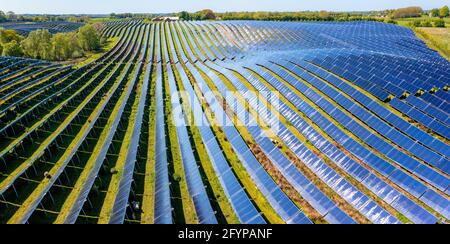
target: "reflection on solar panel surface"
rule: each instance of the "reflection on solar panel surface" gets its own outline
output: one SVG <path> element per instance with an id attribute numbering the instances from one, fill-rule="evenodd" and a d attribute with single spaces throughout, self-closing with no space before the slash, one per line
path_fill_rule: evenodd
<path id="1" fill-rule="evenodd" d="M 108 38 L 118 37 L 117 44 L 97 60 L 78 68 L 36 60 L 0 56 L 0 223 L 81 223 L 174 224 L 193 223 L 206 224 L 229 223 L 258 224 L 282 223 L 293 224 L 393 224 L 410 223 L 425 224 L 448 223 L 450 216 L 450 63 L 415 37 L 411 30 L 394 25 L 375 22 L 299 22 L 225 21 L 208 22 L 190 21 L 144 23 L 140 20 L 122 20 L 103 23 L 102 35 Z M 49 28 L 56 32 L 72 31 L 80 26 L 63 23 L 43 23 L 38 26 L 6 26 L 26 33 L 33 28 Z"/>

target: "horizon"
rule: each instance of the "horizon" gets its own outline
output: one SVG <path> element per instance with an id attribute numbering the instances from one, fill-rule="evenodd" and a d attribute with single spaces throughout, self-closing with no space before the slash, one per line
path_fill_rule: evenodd
<path id="1" fill-rule="evenodd" d="M 334 0 L 320 0 L 305 2 L 299 2 L 296 0 L 284 0 L 274 3 L 270 0 L 230 0 L 225 3 L 221 2 L 214 2 L 206 0 L 192 0 L 188 1 L 176 0 L 167 0 L 163 2 L 147 3 L 143 0 L 128 0 L 125 5 L 123 1 L 117 0 L 108 1 L 107 4 L 85 0 L 74 1 L 62 0 L 55 2 L 52 0 L 20 0 L 12 1 L 0 0 L 1 5 L 0 10 L 5 12 L 12 11 L 18 14 L 31 14 L 74 15 L 106 15 L 112 13 L 162 14 L 165 13 L 175 13 L 183 11 L 194 12 L 204 9 L 211 9 L 216 12 L 256 12 L 260 11 L 277 12 L 290 12 L 319 11 L 323 10 L 333 12 L 359 12 L 378 11 L 413 6 L 419 6 L 426 10 L 441 7 L 445 5 L 450 5 L 450 0 L 397 0 L 393 2 L 389 0 L 381 0 L 369 3 L 356 0 L 343 0 L 338 2 Z"/>

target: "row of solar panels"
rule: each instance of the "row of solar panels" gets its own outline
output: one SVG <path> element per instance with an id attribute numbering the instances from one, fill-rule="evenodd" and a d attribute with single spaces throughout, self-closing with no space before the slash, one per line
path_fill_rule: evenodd
<path id="1" fill-rule="evenodd" d="M 0 27 L 2 27 L 6 29 L 10 29 L 15 30 L 21 34 L 27 35 L 29 33 L 35 30 L 42 29 L 48 29 L 51 33 L 68 32 L 76 31 L 76 30 L 84 25 L 83 23 L 67 22 L 30 22 L 22 23 L 18 22 L 16 23 L 8 23 L 0 24 Z"/>
<path id="2" fill-rule="evenodd" d="M 63 134 L 60 133 L 58 134 L 56 134 L 52 135 L 52 140 L 49 139 L 51 138 L 48 138 L 47 143 L 48 144 L 55 140 L 56 137 Z M 33 130 L 29 130 L 29 131 L 21 136 L 24 138 L 31 134 Z M 45 145 L 41 145 L 42 151 L 46 150 L 49 147 L 45 147 Z M 29 207 L 29 210 L 33 210 L 33 207 L 37 206 L 32 204 Z M 102 58 L 106 58 L 106 57 L 111 55 L 111 53 L 107 53 L 109 54 L 105 54 Z M 37 123 L 44 123 L 49 120 L 42 120 Z M 17 173 L 19 174 L 13 175 L 10 177 L 17 177 L 21 174 Z M 42 198 L 44 194 L 45 196 L 45 192 L 49 190 L 47 188 L 43 194 L 42 192 Z M 32 162 L 28 164 L 28 166 L 29 168 L 32 164 Z M 62 106 L 68 103 L 63 103 L 59 105 Z M 39 126 L 35 127 L 37 126 L 35 124 L 34 128 L 38 128 Z M 65 126 L 67 129 L 68 124 L 66 124 Z M 58 174 L 55 174 L 56 179 Z M 26 214 L 31 214 L 31 212 L 29 212 Z M 20 171 L 23 172 L 24 168 Z M 83 200 L 81 204 L 85 203 L 84 202 Z M 37 159 L 40 156 L 36 156 Z M 59 131 L 62 131 L 60 128 Z M 28 207 L 29 206 L 24 206 L 24 207 Z M 58 110 L 56 111 L 61 111 L 59 110 Z M 95 177 L 92 178 L 95 179 Z M 15 179 L 13 178 L 12 178 L 10 179 Z"/>
<path id="3" fill-rule="evenodd" d="M 352 114 L 381 135 L 428 163 L 442 170 L 448 164 L 448 160 L 450 149 L 444 142 L 434 138 L 416 127 L 411 125 L 397 116 L 385 109 L 380 105 L 369 99 L 362 94 L 353 89 L 347 84 L 341 81 L 340 84 L 336 82 L 334 83 L 337 87 L 369 108 L 379 117 L 373 115 L 366 110 L 362 106 L 355 103 L 322 81 L 313 76 L 306 71 L 299 68 L 291 64 L 289 67 L 291 71 L 301 78 L 306 80 L 318 89 L 324 93 Z M 352 124 L 354 130 L 360 130 L 364 138 L 369 137 L 371 133 L 365 130 L 358 125 Z M 335 76 L 333 81 L 339 81 Z M 450 172 L 443 171 L 448 174 Z"/>
<path id="4" fill-rule="evenodd" d="M 268 73 L 255 67 L 251 68 L 260 74 L 280 92 L 315 123 L 325 130 L 325 132 L 341 144 L 351 139 L 342 132 L 334 125 L 324 117 L 319 115 L 314 108 L 311 107 L 293 94 L 288 88 L 278 81 Z M 322 152 L 333 160 L 337 165 L 341 165 L 351 175 L 356 179 L 363 180 L 368 175 L 368 171 L 356 166 L 357 164 L 348 159 L 344 160 L 347 157 L 338 151 L 330 149 L 334 146 L 324 143 L 324 139 L 320 140 L 321 135 L 313 130 L 310 126 L 306 127 L 305 122 L 302 122 L 298 116 L 294 116 L 289 119 L 294 126 L 301 126 L 298 131 L 306 131 L 311 135 L 307 138 L 313 141 L 317 140 L 318 141 L 316 145 L 323 150 Z M 354 140 L 348 150 L 360 158 L 367 157 L 368 160 L 362 160 L 366 163 L 376 169 L 385 168 L 386 166 L 373 167 L 380 164 L 380 162 L 375 161 L 376 157 L 366 149 L 362 148 L 360 144 L 355 141 Z M 420 219 L 416 214 L 423 215 L 427 212 L 422 209 L 422 211 L 411 212 L 407 211 L 403 211 L 402 213 L 416 220 L 416 221 Z M 437 220 L 429 216 L 421 221 L 426 221 L 424 222 Z M 414 206 L 421 208 L 409 200 L 409 206 Z M 387 188 L 388 186 L 391 190 L 396 191 L 391 187 L 385 183 L 384 183 Z M 408 175 L 402 173 L 402 177 L 407 177 Z M 290 112 L 286 112 L 283 114 L 293 114 L 291 111 Z M 384 195 L 380 195 L 383 200 Z M 257 89 L 261 89 L 258 85 Z M 280 111 L 284 111 L 281 108 Z M 406 200 L 402 198 L 404 202 Z"/>
<path id="5" fill-rule="evenodd" d="M 444 191 L 449 187 L 449 179 L 440 173 L 435 171 L 426 165 L 421 163 L 415 159 L 391 145 L 383 139 L 375 135 L 364 127 L 355 122 L 355 120 L 339 109 L 335 109 L 335 106 L 321 98 L 321 96 L 312 90 L 305 84 L 301 82 L 280 68 L 272 66 L 271 68 L 275 69 L 278 73 L 283 74 L 282 77 L 286 79 L 289 82 L 295 84 L 297 89 L 301 91 L 318 105 L 324 108 L 327 113 L 335 119 L 342 125 L 352 132 L 362 140 L 375 149 L 412 172 L 421 178 L 438 188 Z M 292 71 L 298 75 L 301 76 L 297 71 L 293 67 Z M 381 131 L 374 128 L 378 133 L 382 133 L 386 131 Z M 393 140 L 394 143 L 399 143 L 395 140 Z M 328 104 L 328 109 L 324 107 Z M 322 100 L 322 104 L 318 102 Z M 311 82 L 311 80 L 307 80 L 306 81 Z"/>

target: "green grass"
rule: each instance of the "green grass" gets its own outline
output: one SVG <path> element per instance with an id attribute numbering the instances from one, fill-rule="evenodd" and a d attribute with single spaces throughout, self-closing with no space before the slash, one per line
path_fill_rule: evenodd
<path id="1" fill-rule="evenodd" d="M 154 205 L 155 201 L 154 197 L 155 173 L 155 151 L 156 141 L 155 143 L 156 135 L 156 85 L 156 65 L 152 64 L 152 70 L 150 79 L 149 83 L 150 87 L 150 105 L 148 118 L 149 124 L 149 133 L 148 142 L 147 161 L 145 167 L 144 190 L 143 194 L 142 207 L 141 224 L 150 224 L 154 223 Z M 152 60 L 154 60 L 156 54 L 155 52 L 158 47 L 154 46 L 154 50 L 149 50 L 153 55 Z M 155 31 L 155 26 L 152 26 L 152 31 Z"/>
<path id="2" fill-rule="evenodd" d="M 92 24 L 97 23 L 102 23 L 112 21 L 116 19 L 112 19 L 108 17 L 104 17 L 102 18 L 90 18 L 88 23 Z"/>
<path id="3" fill-rule="evenodd" d="M 450 61 L 450 27 L 444 28 L 430 28 L 423 27 L 419 28 L 414 28 L 415 31 L 418 37 L 424 40 L 428 46 L 432 49 L 436 50 L 443 56 L 448 60 Z"/>
<path id="4" fill-rule="evenodd" d="M 120 38 L 118 35 L 117 37 L 113 37 L 108 39 L 106 43 L 99 52 L 91 52 L 87 53 L 85 57 L 75 64 L 75 68 L 80 68 L 85 65 L 96 61 L 97 60 L 105 53 L 112 49 L 114 47 L 115 47 L 118 42 Z"/>

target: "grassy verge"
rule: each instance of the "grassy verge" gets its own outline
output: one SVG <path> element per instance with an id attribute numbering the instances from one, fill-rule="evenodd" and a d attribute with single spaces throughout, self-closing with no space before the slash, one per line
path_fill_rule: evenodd
<path id="1" fill-rule="evenodd" d="M 423 27 L 419 28 L 414 28 L 414 30 L 416 34 L 420 39 L 424 40 L 428 47 L 437 51 L 444 57 L 448 60 L 450 61 L 450 27 L 444 28 L 428 28 Z"/>
<path id="2" fill-rule="evenodd" d="M 115 47 L 118 42 L 120 38 L 118 35 L 117 37 L 113 37 L 108 39 L 106 43 L 99 52 L 91 52 L 87 53 L 85 57 L 81 59 L 74 61 L 63 62 L 65 63 L 63 64 L 75 64 L 75 68 L 79 68 L 83 66 L 92 62 L 94 62 L 102 56 L 102 55 L 110 50 Z"/>
<path id="3" fill-rule="evenodd" d="M 148 142 L 147 161 L 145 167 L 144 189 L 142 205 L 142 210 L 141 223 L 146 224 L 152 224 L 154 221 L 154 206 L 155 198 L 154 200 L 155 186 L 155 151 L 156 141 L 155 143 L 156 135 L 156 79 L 156 65 L 152 64 L 152 68 L 150 84 L 150 105 L 148 118 L 149 124 L 149 133 Z M 151 60 L 154 60 L 156 53 L 157 48 L 156 45 L 152 51 L 153 56 Z M 154 25 L 151 30 L 154 31 L 155 27 Z"/>

